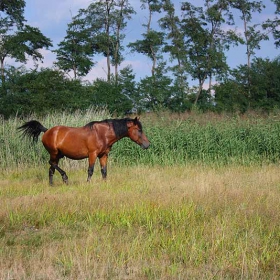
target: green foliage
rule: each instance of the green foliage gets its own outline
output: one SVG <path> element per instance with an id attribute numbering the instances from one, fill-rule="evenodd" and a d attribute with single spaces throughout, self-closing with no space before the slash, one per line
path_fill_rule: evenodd
<path id="1" fill-rule="evenodd" d="M 46 48 L 52 46 L 51 40 L 43 35 L 38 28 L 35 28 L 28 25 L 25 25 L 23 28 L 14 34 L 9 36 L 6 36 L 2 46 L 1 53 L 1 60 L 8 56 L 13 58 L 17 61 L 22 62 L 26 62 L 29 55 L 35 60 L 42 60 L 43 56 L 39 51 L 39 49 Z"/>
<path id="2" fill-rule="evenodd" d="M 94 53 L 92 49 L 90 39 L 91 35 L 88 29 L 82 29 L 78 26 L 82 23 L 77 19 L 68 25 L 67 34 L 63 41 L 58 44 L 58 49 L 54 51 L 57 55 L 57 61 L 55 64 L 61 69 L 67 73 L 73 70 L 74 78 L 86 76 L 92 67 L 93 67 L 94 63 L 92 59 Z"/>
<path id="3" fill-rule="evenodd" d="M 260 109 L 266 111 L 271 111 L 275 108 L 280 108 L 280 59 L 279 57 L 274 60 L 270 61 L 267 59 L 257 59 L 253 60 L 253 61 L 250 73 L 251 73 L 251 79 L 252 83 L 250 101 L 252 109 Z"/>
<path id="4" fill-rule="evenodd" d="M 144 150 L 127 138 L 123 139 L 115 144 L 110 154 L 110 160 L 119 164 L 171 165 L 180 164 L 184 165 L 191 162 L 222 165 L 234 163 L 239 164 L 248 164 L 271 163 L 279 162 L 280 154 L 280 135 L 279 114 L 266 118 L 252 116 L 248 119 L 221 117 L 217 121 L 212 115 L 198 114 L 185 120 L 167 115 L 162 115 L 149 117 L 149 115 L 141 117 L 144 131 L 151 143 L 149 150 Z M 24 120 L 17 118 L 2 121 L 0 136 L 0 142 L 2 146 L 0 160 L 2 167 L 13 166 L 19 164 L 34 164 L 47 162 L 48 156 L 41 143 L 32 147 L 30 142 L 21 140 L 16 128 L 30 118 L 26 117 Z M 107 111 L 78 111 L 70 113 L 54 113 L 39 120 L 47 127 L 59 124 L 74 126 L 81 126 L 90 121 L 104 119 L 110 117 Z"/>
<path id="5" fill-rule="evenodd" d="M 4 22 L 9 22 L 9 24 L 11 27 L 14 23 L 20 26 L 21 26 L 24 20 L 24 13 L 25 1 L 23 0 L 1 0 L 0 5 L 0 12 L 4 12 L 5 14 L 5 16 L 0 15 L 0 27 L 2 30 L 2 25 L 3 21 L 2 20 L 6 21 Z"/>
<path id="6" fill-rule="evenodd" d="M 21 1 L 2 1 L 0 5 L 0 11 L 4 11 L 4 15 L 0 14 L 0 33 L 1 41 L 0 56 L 1 78 L 1 82 L 2 89 L 5 89 L 5 73 L 4 64 L 5 60 L 9 57 L 15 59 L 16 61 L 25 63 L 28 57 L 32 57 L 34 61 L 43 59 L 43 57 L 39 50 L 43 48 L 49 48 L 52 44 L 50 39 L 44 36 L 38 28 L 32 27 L 28 25 L 24 25 L 24 19 L 23 14 L 25 2 L 20 0 Z"/>
<path id="7" fill-rule="evenodd" d="M 162 59 L 162 52 L 164 40 L 164 33 L 154 30 L 151 25 L 153 15 L 155 12 L 159 13 L 162 7 L 162 3 L 158 0 L 153 0 L 149 1 L 145 0 L 141 0 L 142 4 L 141 9 L 148 9 L 148 18 L 147 23 L 142 25 L 146 30 L 146 32 L 142 34 L 143 38 L 134 42 L 130 42 L 128 45 L 132 52 L 137 52 L 146 55 L 152 62 L 152 70 L 151 68 L 152 77 L 154 77 L 157 66 L 157 61 Z"/>
<path id="8" fill-rule="evenodd" d="M 248 107 L 248 100 L 245 94 L 245 90 L 243 90 L 241 85 L 240 85 L 234 81 L 229 80 L 224 82 L 219 85 L 214 86 L 215 94 L 215 110 L 218 112 L 239 112 L 243 113 L 247 111 Z"/>
<path id="9" fill-rule="evenodd" d="M 90 89 L 92 93 L 91 97 L 91 101 L 95 106 L 106 107 L 112 113 L 116 113 L 119 115 L 121 115 L 131 111 L 133 107 L 133 103 L 127 94 L 126 89 L 122 85 L 118 85 L 114 80 L 106 81 L 101 79 L 97 79 L 89 89 Z"/>
<path id="10" fill-rule="evenodd" d="M 275 40 L 275 45 L 278 49 L 280 46 L 280 33 L 279 28 L 280 20 L 278 16 L 277 16 L 273 19 L 269 19 L 265 22 L 263 23 L 262 27 L 272 33 Z M 276 9 L 275 14 L 278 15 L 280 14 L 280 1 L 278 0 L 272 0 L 276 6 Z"/>
<path id="11" fill-rule="evenodd" d="M 156 69 L 153 76 L 148 76 L 142 79 L 137 83 L 131 66 L 121 70 L 117 80 L 113 75 L 110 81 L 99 79 L 92 83 L 85 84 L 78 80 L 70 80 L 58 71 L 50 69 L 43 69 L 27 70 L 23 67 L 17 69 L 13 67 L 6 69 L 5 87 L 0 88 L 0 112 L 5 118 L 17 114 L 22 115 L 32 113 L 44 114 L 56 110 L 74 110 L 79 109 L 84 110 L 92 105 L 101 106 L 106 106 L 110 112 L 120 115 L 137 110 L 139 112 L 167 109 L 173 112 L 183 112 L 193 110 L 193 105 L 197 96 L 197 88 L 188 88 L 182 87 L 181 76 L 172 81 L 167 71 L 164 63 L 160 63 Z M 248 69 L 246 65 L 242 65 L 232 71 L 232 75 L 222 82 L 213 87 L 215 94 L 211 95 L 209 91 L 202 90 L 197 101 L 196 108 L 204 112 L 211 111 L 220 112 L 245 112 L 252 109 L 270 112 L 280 107 L 280 68 L 279 59 L 272 60 L 254 59 L 250 70 L 251 82 L 251 88 L 249 92 L 246 78 Z"/>
<path id="12" fill-rule="evenodd" d="M 164 65 L 162 64 L 156 68 L 153 76 L 144 78 L 140 81 L 139 86 L 139 96 L 141 96 L 140 105 L 144 110 L 151 110 L 156 109 L 167 108 L 172 95 L 171 85 L 172 79 L 166 75 Z"/>
<path id="13" fill-rule="evenodd" d="M 279 58 L 272 61 L 265 59 L 257 59 L 259 58 L 253 60 L 250 70 L 251 85 L 247 84 L 248 69 L 246 65 L 241 65 L 232 71 L 232 77 L 226 81 L 214 87 L 215 91 L 215 96 L 216 110 L 220 112 L 224 111 L 235 112 L 245 112 L 248 110 L 260 110 L 270 112 L 276 109 L 280 108 L 280 62 Z"/>
<path id="14" fill-rule="evenodd" d="M 159 53 L 159 50 L 162 48 L 163 40 L 164 33 L 155 31 L 156 30 L 150 30 L 150 31 L 144 34 L 143 35 L 143 39 L 129 44 L 128 47 L 130 47 L 132 51 L 133 52 L 137 52 L 143 54 L 147 56 L 152 60 L 154 59 L 155 53 Z"/>
<path id="15" fill-rule="evenodd" d="M 182 4 L 183 18 L 180 25 L 184 38 L 184 47 L 186 51 L 188 59 L 187 67 L 186 71 L 190 74 L 193 79 L 197 79 L 199 82 L 199 86 L 196 98 L 194 101 L 195 106 L 197 103 L 205 82 L 207 78 L 211 78 L 215 76 L 221 76 L 226 75 L 228 68 L 224 51 L 228 48 L 228 44 L 230 40 L 228 34 L 223 30 L 222 25 L 225 20 L 224 15 L 228 10 L 228 5 L 224 4 L 213 4 L 207 3 L 207 9 L 203 9 L 202 7 L 197 7 L 187 2 Z"/>
<path id="16" fill-rule="evenodd" d="M 134 11 L 128 0 L 120 1 L 96 1 L 84 9 L 81 9 L 68 26 L 66 38 L 58 44 L 56 66 L 66 73 L 73 72 L 75 79 L 86 75 L 94 67 L 94 55 L 104 55 L 107 59 L 107 82 L 100 79 L 86 83 L 69 80 L 58 71 L 48 69 L 24 71 L 5 66 L 5 60 L 8 56 L 24 64 L 29 56 L 36 60 L 42 60 L 43 56 L 38 50 L 51 46 L 51 41 L 42 34 L 39 29 L 24 24 L 24 1 L 11 1 L 3 0 L 0 4 L 0 31 L 1 39 L 0 60 L 2 81 L 0 91 L 0 114 L 6 118 L 16 114 L 36 113 L 41 114 L 55 110 L 83 110 L 94 104 L 107 107 L 110 112 L 121 115 L 127 112 L 137 112 L 168 110 L 175 112 L 183 112 L 193 110 L 223 112 L 245 112 L 252 109 L 270 112 L 279 107 L 279 67 L 279 59 L 274 61 L 258 59 L 253 60 L 250 67 L 250 56 L 260 47 L 259 43 L 268 37 L 260 31 L 260 26 L 247 26 L 243 38 L 233 30 L 224 31 L 235 23 L 233 11 L 240 12 L 242 21 L 247 24 L 252 20 L 253 12 L 260 12 L 263 7 L 262 1 L 205 1 L 205 5 L 200 7 L 186 2 L 180 4 L 182 13 L 179 17 L 173 1 L 141 0 L 142 7 L 148 10 L 147 23 L 142 24 L 145 30 L 140 39 L 128 44 L 132 51 L 146 55 L 152 61 L 151 74 L 137 81 L 131 67 L 120 70 L 118 68 L 123 59 L 125 28 Z M 241 44 L 247 44 L 248 65 L 241 65 L 231 71 L 229 77 L 225 54 L 231 45 Z M 276 35 L 279 19 L 276 18 L 263 24 L 263 28 L 267 28 Z M 188 83 L 189 76 L 198 81 L 198 85 L 191 88 Z M 155 13 L 158 13 L 158 24 L 163 30 L 159 31 L 153 22 Z M 163 53 L 168 54 L 172 64 L 169 68 L 163 57 Z M 279 13 L 278 1 L 274 1 L 276 5 L 276 14 Z M 204 89 L 209 78 L 209 90 Z M 113 76 L 111 69 L 115 67 Z M 214 82 L 220 82 L 213 87 Z"/>
<path id="17" fill-rule="evenodd" d="M 228 164 L 232 163 L 245 164 L 268 162 L 278 162 L 280 157 L 280 145 L 279 141 L 280 133 L 280 128 L 279 123 L 273 120 L 255 121 L 243 121 L 237 118 L 229 119 L 225 119 L 219 122 L 212 122 L 206 120 L 203 124 L 199 123 L 195 119 L 183 121 L 177 120 L 171 121 L 167 119 L 158 120 L 158 122 L 145 120 L 144 126 L 144 130 L 146 134 L 151 142 L 151 147 L 146 151 L 141 150 L 127 139 L 123 141 L 118 142 L 112 153 L 112 157 L 120 163 L 124 162 L 126 163 L 171 165 L 176 164 L 185 164 L 189 162 L 202 162 L 208 164 Z"/>
<path id="18" fill-rule="evenodd" d="M 126 21 L 131 18 L 131 16 L 134 12 L 133 8 L 127 0 L 119 1 L 111 0 L 113 1 L 97 1 L 91 4 L 85 9 L 80 9 L 78 14 L 74 19 L 72 25 L 75 25 L 75 36 L 80 37 L 79 33 L 87 35 L 83 38 L 85 46 L 90 49 L 92 57 L 96 53 L 100 54 L 106 57 L 107 61 L 107 80 L 111 80 L 111 71 L 110 66 L 111 62 L 117 68 L 124 59 L 121 53 L 123 49 L 122 41 L 125 37 L 124 30 L 126 26 Z M 68 49 L 68 54 L 71 54 L 71 50 Z M 71 44 L 71 41 L 66 44 Z"/>
<path id="19" fill-rule="evenodd" d="M 12 115 L 28 115 L 31 113 L 35 113 L 41 115 L 45 115 L 52 111 L 69 109 L 67 110 L 85 109 L 90 107 L 89 92 L 83 87 L 79 81 L 73 81 L 66 78 L 64 76 L 61 72 L 48 69 L 42 69 L 39 71 L 36 69 L 29 72 L 25 70 L 25 73 L 19 72 L 12 68 L 5 84 L 5 89 L 7 93 L 0 100 L 0 113 L 6 118 Z"/>

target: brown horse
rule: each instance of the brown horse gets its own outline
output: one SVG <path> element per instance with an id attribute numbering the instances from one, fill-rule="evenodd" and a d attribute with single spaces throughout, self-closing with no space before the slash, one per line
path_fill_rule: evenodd
<path id="1" fill-rule="evenodd" d="M 107 175 L 107 163 L 108 155 L 113 144 L 124 137 L 128 137 L 144 149 L 148 148 L 150 143 L 146 136 L 142 130 L 142 124 L 137 117 L 134 119 L 129 118 L 121 119 L 109 119 L 101 121 L 94 121 L 89 123 L 82 127 L 78 127 L 56 126 L 50 129 L 45 128 L 40 122 L 33 120 L 27 122 L 17 129 L 22 131 L 23 135 L 33 139 L 33 142 L 37 142 L 41 132 L 43 132 L 42 143 L 50 155 L 49 182 L 51 186 L 53 183 L 53 176 L 56 169 L 61 175 L 64 183 L 68 183 L 68 178 L 64 170 L 63 170 L 58 166 L 59 160 L 65 156 L 66 157 L 74 160 L 78 160 L 88 158 L 89 162 L 87 181 L 90 181 L 94 171 L 95 162 L 98 156 L 100 162 L 102 177 L 105 179 Z"/>

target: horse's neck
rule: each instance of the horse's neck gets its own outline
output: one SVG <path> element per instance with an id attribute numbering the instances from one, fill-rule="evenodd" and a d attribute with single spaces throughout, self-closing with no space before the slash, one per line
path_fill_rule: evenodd
<path id="1" fill-rule="evenodd" d="M 108 145 L 111 146 L 118 141 L 125 137 L 128 137 L 128 133 L 118 136 L 117 137 L 113 128 L 112 124 L 110 124 L 109 127 L 108 135 L 107 139 L 108 141 Z"/>

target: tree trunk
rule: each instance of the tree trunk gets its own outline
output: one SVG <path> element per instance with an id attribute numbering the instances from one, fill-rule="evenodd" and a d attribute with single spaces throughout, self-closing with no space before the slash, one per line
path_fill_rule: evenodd
<path id="1" fill-rule="evenodd" d="M 5 82 L 5 78 L 4 67 L 4 61 L 5 60 L 1 59 L 1 75 L 2 87 Z"/>
<path id="2" fill-rule="evenodd" d="M 157 60 L 156 55 L 155 53 L 152 45 L 150 45 L 150 48 L 152 56 L 152 67 L 151 72 L 153 77 L 155 72 Z M 151 29 L 152 13 L 151 7 L 149 3 L 149 17 L 147 27 L 147 34 L 149 33 Z"/>
<path id="3" fill-rule="evenodd" d="M 111 71 L 110 54 L 110 43 L 111 45 L 110 38 L 110 8 L 111 10 L 110 3 L 111 5 L 110 0 L 106 0 L 107 9 L 106 10 L 107 14 L 106 15 L 106 33 L 107 41 L 108 45 L 106 50 L 107 62 L 107 81 L 110 81 L 111 75 Z"/>
<path id="4" fill-rule="evenodd" d="M 199 89 L 197 94 L 196 97 L 194 104 L 196 106 L 200 95 L 202 91 L 204 82 L 205 82 L 206 76 L 203 76 L 205 77 L 199 79 Z"/>
<path id="5" fill-rule="evenodd" d="M 5 82 L 5 78 L 4 63 L 4 59 L 2 58 L 0 62 L 1 66 L 0 64 L 1 70 L 1 76 L 2 90 L 3 94 L 7 94 L 6 89 Z"/>
<path id="6" fill-rule="evenodd" d="M 244 32 L 246 44 L 247 63 L 247 78 L 248 90 L 249 106 L 250 108 L 250 104 L 251 88 L 251 76 L 250 72 L 251 64 L 250 59 L 251 61 L 251 52 L 249 46 L 249 40 L 247 31 L 247 23 L 245 14 L 243 13 L 244 20 L 243 18 L 244 26 Z"/>

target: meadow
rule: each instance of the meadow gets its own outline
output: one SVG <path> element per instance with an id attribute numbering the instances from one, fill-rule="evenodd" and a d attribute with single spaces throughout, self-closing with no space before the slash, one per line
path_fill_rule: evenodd
<path id="1" fill-rule="evenodd" d="M 143 150 L 127 139 L 120 140 L 113 148 L 109 158 L 108 179 L 103 182 L 98 165 L 90 183 L 86 183 L 87 162 L 62 159 L 61 164 L 69 176 L 69 185 L 64 185 L 59 175 L 55 174 L 53 187 L 48 186 L 48 155 L 40 143 L 34 145 L 20 138 L 16 128 L 26 120 L 17 117 L 1 121 L 0 142 L 0 279 L 280 279 L 280 191 L 279 154 L 280 114 L 265 116 L 253 114 L 246 116 L 229 116 L 197 114 L 173 115 L 162 113 L 141 115 L 143 127 L 152 144 L 148 150 Z M 47 128 L 57 124 L 82 125 L 92 120 L 100 120 L 111 116 L 105 110 L 92 110 L 82 112 L 55 114 L 43 117 L 28 116 L 40 120 Z"/>

